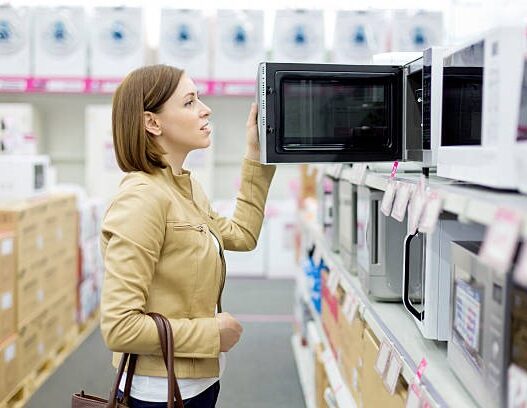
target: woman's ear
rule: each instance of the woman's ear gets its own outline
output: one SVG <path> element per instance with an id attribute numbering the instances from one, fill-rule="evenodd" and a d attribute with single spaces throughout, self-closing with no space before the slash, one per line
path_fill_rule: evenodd
<path id="1" fill-rule="evenodd" d="M 145 111 L 144 114 L 144 125 L 146 130 L 151 134 L 156 136 L 160 136 L 162 133 L 161 127 L 158 119 L 155 114 L 151 112 Z"/>

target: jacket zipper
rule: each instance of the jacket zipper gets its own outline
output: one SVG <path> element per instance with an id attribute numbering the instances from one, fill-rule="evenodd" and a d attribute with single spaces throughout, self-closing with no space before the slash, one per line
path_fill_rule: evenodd
<path id="1" fill-rule="evenodd" d="M 180 224 L 176 225 L 173 225 L 173 230 L 185 230 L 190 229 L 195 230 L 199 232 L 205 232 L 205 228 L 204 224 L 195 225 L 189 224 Z"/>
<path id="2" fill-rule="evenodd" d="M 218 299 L 217 304 L 218 313 L 222 313 L 222 307 L 221 303 L 222 291 L 223 291 L 226 279 L 226 268 L 223 250 L 221 244 L 220 245 L 220 258 L 222 266 L 221 281 L 220 286 L 220 290 Z M 221 243 L 219 239 L 213 231 L 212 229 L 209 229 L 210 233 L 218 240 L 218 243 Z"/>

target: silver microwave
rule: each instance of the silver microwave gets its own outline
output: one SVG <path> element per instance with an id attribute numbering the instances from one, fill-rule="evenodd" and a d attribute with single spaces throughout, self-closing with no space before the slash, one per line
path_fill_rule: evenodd
<path id="1" fill-rule="evenodd" d="M 355 162 L 368 162 L 401 160 L 403 156 L 403 67 L 384 65 L 353 65 L 261 62 L 259 66 L 257 86 L 259 138 L 262 163 Z"/>

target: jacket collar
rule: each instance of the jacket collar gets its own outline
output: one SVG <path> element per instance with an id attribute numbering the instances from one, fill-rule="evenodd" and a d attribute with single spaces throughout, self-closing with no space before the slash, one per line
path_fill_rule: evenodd
<path id="1" fill-rule="evenodd" d="M 169 185 L 174 186 L 180 194 L 182 194 L 185 198 L 192 199 L 193 197 L 192 190 L 191 171 L 182 168 L 182 174 L 178 175 L 174 175 L 172 172 L 172 168 L 168 165 L 165 169 L 160 169 L 160 173 Z"/>

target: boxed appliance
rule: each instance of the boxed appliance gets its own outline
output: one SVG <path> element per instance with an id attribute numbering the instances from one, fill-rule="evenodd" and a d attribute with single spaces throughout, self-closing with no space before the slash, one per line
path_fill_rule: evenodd
<path id="1" fill-rule="evenodd" d="M 18 337 L 15 335 L 0 343 L 0 401 L 7 397 L 9 393 L 13 391 L 14 388 L 18 383 L 21 378 L 19 374 L 19 362 L 20 358 Z"/>
<path id="2" fill-rule="evenodd" d="M 324 62 L 326 59 L 324 36 L 324 25 L 323 12 L 320 10 L 277 10 L 274 27 L 272 56 L 274 61 L 297 62 Z"/>
<path id="3" fill-rule="evenodd" d="M 210 76 L 210 70 L 209 63 L 210 59 L 209 44 L 209 23 L 203 12 L 199 10 L 186 10 L 180 9 L 166 8 L 161 10 L 161 32 L 159 50 L 159 62 L 163 64 L 171 65 L 185 70 L 192 78 L 201 79 L 208 79 Z"/>
<path id="4" fill-rule="evenodd" d="M 33 72 L 35 76 L 48 77 L 87 77 L 87 48 L 88 40 L 86 19 L 83 7 L 38 7 L 34 14 L 34 22 L 33 39 L 34 49 Z"/>
<path id="5" fill-rule="evenodd" d="M 28 7 L 14 7 L 7 5 L 0 5 L 0 54 L 2 62 L 0 65 L 0 76 L 25 77 L 31 76 L 31 49 L 30 26 L 30 13 Z"/>
<path id="6" fill-rule="evenodd" d="M 86 157 L 85 184 L 89 195 L 99 197 L 106 201 L 110 199 L 117 193 L 119 185 L 124 174 L 120 169 L 117 163 L 114 150 L 112 131 L 112 109 L 111 105 L 87 105 L 85 114 L 86 122 Z"/>
<path id="7" fill-rule="evenodd" d="M 25 103 L 0 103 L 0 152 L 6 154 L 25 154 L 34 155 L 38 153 L 39 136 L 41 133 L 41 123 L 39 114 L 32 104 Z"/>
<path id="8" fill-rule="evenodd" d="M 392 45 L 392 51 L 421 51 L 432 46 L 438 46 L 443 44 L 443 15 L 441 11 L 419 11 L 397 10 L 393 14 Z"/>
<path id="9" fill-rule="evenodd" d="M 45 330 L 42 319 L 44 318 L 44 312 L 42 312 L 34 320 L 25 326 L 19 329 L 18 339 L 19 343 L 18 354 L 20 356 L 19 365 L 19 377 L 24 378 L 29 374 L 38 368 L 43 361 L 48 351 L 45 348 L 43 335 Z"/>
<path id="10" fill-rule="evenodd" d="M 352 170 L 352 166 L 345 166 L 342 171 L 338 185 L 339 197 L 339 208 L 338 212 L 339 216 L 339 250 L 340 256 L 348 272 L 354 275 L 357 275 L 357 265 L 356 261 L 357 251 L 357 185 L 351 182 Z"/>
<path id="11" fill-rule="evenodd" d="M 403 243 L 407 229 L 407 216 L 402 223 L 391 217 L 386 217 L 381 211 L 381 204 L 384 192 L 359 185 L 357 199 L 357 261 L 359 278 L 364 292 L 377 300 L 401 302 L 403 290 Z M 414 300 L 420 300 L 421 287 L 422 283 L 418 275 L 418 261 L 411 259 L 411 280 L 408 287 L 410 297 Z"/>
<path id="12" fill-rule="evenodd" d="M 448 345 L 448 360 L 450 367 L 477 403 L 484 407 L 504 407 L 506 399 L 506 376 L 508 367 L 510 342 L 509 327 L 509 308 L 511 284 L 511 273 L 500 273 L 480 261 L 478 255 L 481 243 L 476 241 L 458 241 L 451 244 L 451 263 L 454 276 L 452 290 L 452 337 Z"/>
<path id="13" fill-rule="evenodd" d="M 214 38 L 214 53 L 213 78 L 223 80 L 254 80 L 259 63 L 265 59 L 264 32 L 264 16 L 262 10 L 221 10 L 217 11 L 216 31 Z"/>
<path id="14" fill-rule="evenodd" d="M 443 62 L 442 129 L 441 144 L 439 148 L 437 172 L 439 176 L 470 182 L 489 187 L 504 189 L 512 189 L 517 188 L 514 154 L 518 133 L 518 119 L 524 59 L 523 52 L 526 42 L 524 26 L 506 26 L 493 29 L 467 44 L 461 46 L 445 54 Z"/>
<path id="15" fill-rule="evenodd" d="M 50 186 L 48 181 L 49 175 L 50 162 L 48 156 L 22 155 L 0 155 L 0 200 L 18 200 L 33 197 L 38 194 L 45 193 Z"/>
<path id="16" fill-rule="evenodd" d="M 141 8 L 127 7 L 96 7 L 92 18 L 90 34 L 90 76 L 97 78 L 114 78 L 119 79 L 125 77 L 130 71 L 145 65 L 145 36 L 143 26 L 143 13 Z"/>
<path id="17" fill-rule="evenodd" d="M 370 63 L 373 55 L 387 51 L 388 31 L 388 26 L 385 12 L 380 10 L 355 10 L 351 11 L 338 11 L 337 15 L 333 45 L 333 55 L 332 60 L 336 63 Z"/>
<path id="18" fill-rule="evenodd" d="M 15 236 L 13 231 L 0 230 L 0 344 L 6 338 L 16 333 L 15 295 L 16 287 L 16 279 Z"/>
<path id="19" fill-rule="evenodd" d="M 406 308 L 413 317 L 418 327 L 425 338 L 434 340 L 447 341 L 451 339 L 451 309 L 450 290 L 452 282 L 451 259 L 450 249 L 452 241 L 467 240 L 480 240 L 484 238 L 485 230 L 483 226 L 475 224 L 464 224 L 457 220 L 457 217 L 447 213 L 442 213 L 439 218 L 434 232 L 429 234 L 418 232 L 409 235 L 405 238 L 404 250 L 403 301 Z M 414 279 L 411 275 L 411 271 L 418 272 L 417 279 L 422 282 L 421 291 L 418 302 L 411 302 L 407 288 L 407 283 Z M 414 261 L 418 263 L 418 269 L 414 268 L 409 264 Z"/>

